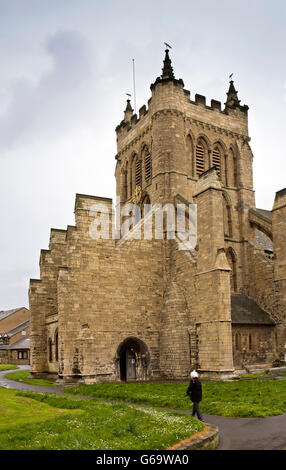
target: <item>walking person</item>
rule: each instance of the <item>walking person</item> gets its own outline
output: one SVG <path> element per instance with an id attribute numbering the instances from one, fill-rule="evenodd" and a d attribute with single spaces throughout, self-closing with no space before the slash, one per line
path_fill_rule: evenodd
<path id="1" fill-rule="evenodd" d="M 200 409 L 199 404 L 202 399 L 202 387 L 199 378 L 198 374 L 195 370 L 190 373 L 191 379 L 186 394 L 188 395 L 193 403 L 193 407 L 192 416 L 193 416 L 197 415 L 198 419 L 202 421 L 203 421 L 202 415 Z"/>

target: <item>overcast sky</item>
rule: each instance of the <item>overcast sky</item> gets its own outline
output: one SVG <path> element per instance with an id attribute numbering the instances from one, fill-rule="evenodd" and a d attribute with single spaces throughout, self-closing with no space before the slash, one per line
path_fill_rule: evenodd
<path id="1" fill-rule="evenodd" d="M 28 305 L 29 278 L 39 278 L 39 256 L 41 248 L 48 249 L 50 227 L 63 228 L 74 223 L 74 201 L 76 192 L 113 198 L 115 194 L 114 174 L 116 149 L 115 127 L 122 120 L 127 92 L 132 92 L 132 59 L 135 57 L 137 110 L 150 98 L 150 85 L 161 73 L 165 41 L 172 45 L 171 57 L 176 78 L 182 78 L 192 97 L 197 93 L 205 95 L 209 104 L 212 98 L 224 102 L 230 73 L 234 73 L 235 85 L 242 103 L 249 105 L 249 126 L 254 156 L 254 177 L 257 207 L 271 210 L 276 191 L 286 187 L 286 153 L 283 141 L 285 133 L 286 101 L 285 27 L 286 19 L 286 0 L 242 0 L 238 2 L 226 0 L 154 0 L 135 1 L 120 0 L 0 0 L 0 195 L 1 217 L 0 246 L 0 310 Z"/>

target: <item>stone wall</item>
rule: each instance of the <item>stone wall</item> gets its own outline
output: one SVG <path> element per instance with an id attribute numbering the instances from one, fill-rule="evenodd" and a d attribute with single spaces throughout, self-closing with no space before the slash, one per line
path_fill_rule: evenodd
<path id="1" fill-rule="evenodd" d="M 134 202 L 134 189 L 139 190 L 138 204 L 143 205 L 145 198 L 153 204 L 174 203 L 177 199 L 198 204 L 198 241 L 196 249 L 180 251 L 178 239 L 168 240 L 165 225 L 164 238 L 147 240 L 131 240 L 121 234 L 119 239 L 112 239 L 111 199 L 77 194 L 75 205 L 75 226 L 62 230 L 51 229 L 49 250 L 42 250 L 40 261 L 40 280 L 31 280 L 29 293 L 32 316 L 31 325 L 31 351 L 32 373 L 59 373 L 60 379 L 92 381 L 119 380 L 122 375 L 123 359 L 128 343 L 131 362 L 136 355 L 137 379 L 186 378 L 192 366 L 217 377 L 227 376 L 233 372 L 233 354 L 230 295 L 232 290 L 248 294 L 278 322 L 280 357 L 285 336 L 286 276 L 284 192 L 278 194 L 273 214 L 273 237 L 276 256 L 274 262 L 255 246 L 255 228 L 249 219 L 249 211 L 255 208 L 252 167 L 253 155 L 249 144 L 247 106 L 241 106 L 231 81 L 226 107 L 222 110 L 220 102 L 213 100 L 207 106 L 205 97 L 197 94 L 193 99 L 181 80 L 175 79 L 169 68 L 151 87 L 152 98 L 139 111 L 139 116 L 134 114 L 128 101 L 123 120 L 117 128 L 116 193 L 120 198 L 120 209 L 127 202 Z M 263 329 L 257 329 L 260 345 L 255 354 L 249 351 L 249 361 L 267 360 L 275 349 Z M 144 172 L 144 153 L 147 147 L 151 157 L 153 174 L 147 178 Z M 201 141 L 204 146 L 204 166 L 202 176 L 196 161 L 196 153 Z M 137 224 L 132 233 L 141 232 L 142 224 Z M 97 237 L 98 227 L 102 228 L 103 238 Z M 105 219 L 98 212 L 99 204 Z M 127 218 L 126 214 L 121 216 L 121 222 Z M 242 359 L 235 355 L 236 363 Z"/>
<path id="2" fill-rule="evenodd" d="M 92 240 L 89 231 L 93 218 L 90 214 L 90 208 L 94 201 L 91 197 L 78 196 L 76 203 L 76 228 L 66 242 L 66 267 L 59 268 L 57 286 L 58 321 L 48 326 L 53 337 L 54 328 L 58 327 L 59 335 L 59 369 L 61 377 L 76 377 L 81 376 L 96 379 L 118 379 L 116 364 L 118 345 L 128 337 L 135 337 L 145 343 L 150 353 L 149 376 L 159 375 L 159 342 L 160 320 L 164 291 L 164 281 L 162 259 L 162 241 L 135 240 L 125 243 L 117 249 L 115 240 Z"/>
<path id="3" fill-rule="evenodd" d="M 232 330 L 233 354 L 235 367 L 242 369 L 249 364 L 272 364 L 276 358 L 275 337 L 275 327 L 267 325 L 263 326 L 251 325 L 233 325 Z"/>
<path id="4" fill-rule="evenodd" d="M 273 241 L 275 254 L 274 259 L 274 276 L 276 300 L 275 312 L 278 319 L 277 329 L 278 351 L 280 360 L 285 362 L 286 354 L 286 249 L 285 245 L 286 223 L 286 188 L 276 193 L 275 199 L 272 212 Z"/>

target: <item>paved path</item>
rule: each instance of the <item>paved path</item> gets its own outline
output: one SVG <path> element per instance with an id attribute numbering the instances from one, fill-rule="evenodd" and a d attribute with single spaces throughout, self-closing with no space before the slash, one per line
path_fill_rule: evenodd
<path id="1" fill-rule="evenodd" d="M 214 424 L 219 427 L 220 439 L 218 450 L 280 450 L 286 447 L 286 414 L 267 418 L 231 418 L 204 414 L 203 416 L 206 423 Z M 70 395 L 66 387 L 63 392 L 61 387 L 48 387 L 31 385 L 6 379 L 5 374 L 9 371 L 0 371 L 0 386 L 7 388 L 27 391 L 31 391 L 47 393 L 54 393 L 62 395 Z M 172 410 L 187 414 L 191 414 L 191 411 Z M 78 397 L 92 399 L 90 397 L 75 395 Z M 21 369 L 28 369 L 28 366 L 20 366 Z M 103 400 L 107 402 L 112 400 Z M 149 406 L 147 405 L 139 405 L 142 406 Z"/>

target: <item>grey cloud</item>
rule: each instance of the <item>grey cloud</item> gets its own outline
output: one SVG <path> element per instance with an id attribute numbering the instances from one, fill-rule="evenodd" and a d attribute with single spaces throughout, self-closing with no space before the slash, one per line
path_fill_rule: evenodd
<path id="1" fill-rule="evenodd" d="M 45 138 L 57 135 L 71 129 L 75 125 L 79 125 L 84 115 L 91 112 L 91 104 L 95 99 L 95 88 L 93 51 L 87 38 L 78 32 L 60 31 L 47 38 L 45 49 L 51 60 L 51 70 L 43 76 L 36 84 L 24 78 L 19 78 L 10 85 L 10 102 L 5 114 L 0 117 L 0 148 L 5 149 L 24 143 L 28 138 Z M 88 100 L 82 98 L 83 91 L 90 96 Z"/>

